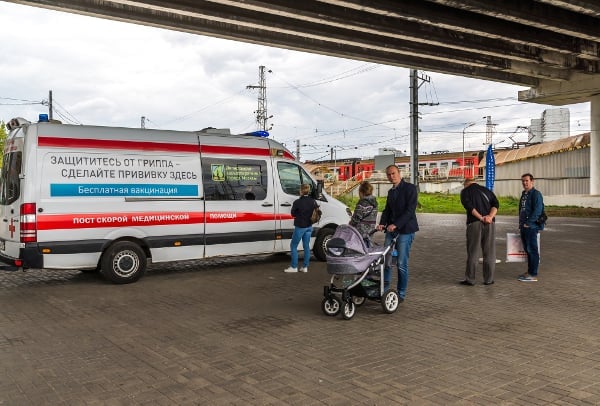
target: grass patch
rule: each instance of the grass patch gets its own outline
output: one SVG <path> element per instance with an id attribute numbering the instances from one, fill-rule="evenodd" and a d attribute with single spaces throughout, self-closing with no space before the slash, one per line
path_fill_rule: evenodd
<path id="1" fill-rule="evenodd" d="M 464 209 L 460 201 L 460 195 L 455 194 L 435 193 L 419 193 L 417 213 L 434 213 L 457 214 L 466 214 Z M 600 218 L 600 209 L 592 208 L 585 208 L 573 206 L 545 206 L 545 210 L 549 217 L 589 217 Z M 498 213 L 500 215 L 518 215 L 519 199 L 512 197 L 498 197 L 500 207 Z M 352 198 L 344 196 L 337 198 L 353 210 L 359 199 L 356 197 Z M 385 208 L 386 197 L 377 197 L 379 212 Z"/>

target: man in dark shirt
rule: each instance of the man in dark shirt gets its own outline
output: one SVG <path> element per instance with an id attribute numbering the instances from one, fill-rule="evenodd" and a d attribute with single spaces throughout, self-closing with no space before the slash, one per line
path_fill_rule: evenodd
<path id="1" fill-rule="evenodd" d="M 386 230 L 385 245 L 390 244 L 393 236 L 397 235 L 396 244 L 398 276 L 397 284 L 399 301 L 404 301 L 406 293 L 409 274 L 408 262 L 411 246 L 416 233 L 419 229 L 416 214 L 416 210 L 418 202 L 418 192 L 416 186 L 403 180 L 399 169 L 394 165 L 389 165 L 386 169 L 387 178 L 393 185 L 388 193 L 385 208 L 383 212 L 377 230 Z M 389 288 L 392 277 L 391 264 L 386 264 L 384 275 L 385 291 Z"/>
<path id="2" fill-rule="evenodd" d="M 472 179 L 465 179 L 464 188 L 461 192 L 461 202 L 466 211 L 467 219 L 466 239 L 467 243 L 467 257 L 465 275 L 465 279 L 460 282 L 460 284 L 470 286 L 474 285 L 479 256 L 480 247 L 483 254 L 483 275 L 484 285 L 490 285 L 494 283 L 494 275 L 496 259 L 495 244 L 495 218 L 499 205 L 497 198 L 493 192 L 478 184 Z"/>

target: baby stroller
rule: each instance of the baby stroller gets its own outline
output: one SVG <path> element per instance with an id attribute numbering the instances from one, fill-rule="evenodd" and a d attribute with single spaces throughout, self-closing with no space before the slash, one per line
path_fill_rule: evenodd
<path id="1" fill-rule="evenodd" d="M 384 290 L 384 271 L 386 260 L 391 261 L 393 248 L 395 246 L 396 238 L 387 246 L 381 246 L 367 247 L 360 233 L 353 227 L 349 225 L 339 225 L 326 247 L 327 272 L 332 275 L 330 285 L 324 287 L 324 298 L 322 302 L 322 309 L 325 315 L 335 316 L 342 312 L 342 317 L 347 320 L 351 319 L 355 313 L 356 307 L 365 303 L 367 299 L 381 302 L 384 312 L 389 313 L 395 312 L 399 304 L 399 298 L 395 289 Z"/>

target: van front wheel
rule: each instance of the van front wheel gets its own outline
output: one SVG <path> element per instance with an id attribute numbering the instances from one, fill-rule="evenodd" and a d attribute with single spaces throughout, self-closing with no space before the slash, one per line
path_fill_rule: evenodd
<path id="1" fill-rule="evenodd" d="M 145 273 L 146 267 L 146 256 L 142 248 L 137 244 L 127 241 L 121 241 L 113 244 L 104 252 L 101 262 L 101 272 L 104 278 L 116 284 L 123 284 L 135 282 Z"/>
<path id="2" fill-rule="evenodd" d="M 326 243 L 330 240 L 332 235 L 334 234 L 334 230 L 330 228 L 324 228 L 320 229 L 315 241 L 314 247 L 313 248 L 313 252 L 316 258 L 321 261 L 326 261 Z"/>

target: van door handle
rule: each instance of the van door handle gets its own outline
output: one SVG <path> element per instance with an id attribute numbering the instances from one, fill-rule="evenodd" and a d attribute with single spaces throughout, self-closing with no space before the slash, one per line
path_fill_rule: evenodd
<path id="1" fill-rule="evenodd" d="M 274 205 L 270 203 L 264 203 L 263 202 L 262 207 L 271 207 Z"/>
<path id="2" fill-rule="evenodd" d="M 293 205 L 290 203 L 282 203 L 281 206 L 285 207 L 289 207 Z"/>

